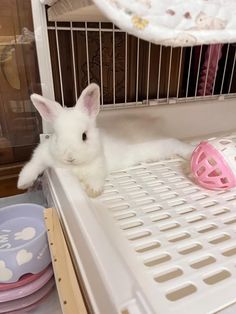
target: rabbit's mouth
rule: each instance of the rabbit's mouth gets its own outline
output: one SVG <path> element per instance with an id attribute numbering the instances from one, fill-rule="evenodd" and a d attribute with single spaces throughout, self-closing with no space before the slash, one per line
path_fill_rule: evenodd
<path id="1" fill-rule="evenodd" d="M 74 165 L 78 164 L 77 160 L 73 158 L 68 158 L 70 159 L 64 159 L 63 162 L 68 165 Z"/>

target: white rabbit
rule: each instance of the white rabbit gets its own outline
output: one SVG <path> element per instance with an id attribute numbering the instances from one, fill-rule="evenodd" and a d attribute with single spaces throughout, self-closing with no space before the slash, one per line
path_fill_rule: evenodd
<path id="1" fill-rule="evenodd" d="M 76 104 L 73 108 L 63 108 L 59 103 L 47 99 L 39 95 L 35 94 L 31 95 L 31 99 L 34 105 L 44 119 L 52 124 L 54 131 L 51 137 L 40 144 L 35 150 L 31 159 L 24 167 L 20 173 L 18 183 L 18 188 L 23 189 L 30 187 L 41 173 L 48 167 L 65 167 L 69 169 L 77 176 L 88 195 L 94 197 L 102 193 L 106 175 L 112 171 L 131 166 L 141 162 L 157 160 L 168 158 L 174 154 L 178 154 L 184 157 L 188 157 L 192 151 L 192 147 L 175 139 L 160 139 L 137 144 L 130 144 L 124 141 L 118 140 L 105 133 L 101 134 L 96 126 L 96 118 L 100 108 L 100 91 L 98 85 L 92 83 L 83 91 Z"/>
<path id="2" fill-rule="evenodd" d="M 52 124 L 54 131 L 51 137 L 40 144 L 36 148 L 30 161 L 24 167 L 19 175 L 18 188 L 27 188 L 31 186 L 37 178 L 39 174 L 49 167 L 66 167 L 72 170 L 78 176 L 81 183 L 84 187 L 89 195 L 94 196 L 101 193 L 106 175 L 106 167 L 102 144 L 99 134 L 99 130 L 96 127 L 96 117 L 99 111 L 100 103 L 100 96 L 99 87 L 95 84 L 91 84 L 83 91 L 74 108 L 63 108 L 59 103 L 47 99 L 39 95 L 34 94 L 30 96 L 34 105 L 44 119 Z"/>

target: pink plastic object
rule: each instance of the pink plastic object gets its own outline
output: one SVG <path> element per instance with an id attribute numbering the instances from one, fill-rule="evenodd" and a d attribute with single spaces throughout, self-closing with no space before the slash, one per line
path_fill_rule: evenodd
<path id="1" fill-rule="evenodd" d="M 26 274 L 21 277 L 17 282 L 13 283 L 5 283 L 1 284 L 0 282 L 0 292 L 3 291 L 10 290 L 16 288 L 21 287 L 34 281 L 41 277 L 45 272 L 47 272 L 52 268 L 51 263 L 48 267 L 41 272 L 36 274 Z"/>
<path id="2" fill-rule="evenodd" d="M 0 308 L 2 302 L 7 302 L 25 297 L 31 294 L 32 294 L 40 289 L 45 285 L 46 285 L 53 275 L 53 271 L 52 267 L 46 269 L 48 270 L 41 276 L 39 278 L 32 282 L 21 287 L 17 287 L 17 288 L 4 291 L 0 291 Z"/>
<path id="3" fill-rule="evenodd" d="M 194 151 L 192 155 L 191 162 L 191 169 L 194 177 L 198 184 L 205 188 L 214 190 L 227 189 L 231 188 L 236 186 L 236 177 L 233 169 L 232 168 L 233 165 L 232 160 L 235 164 L 236 149 L 235 151 L 235 144 L 233 144 L 232 140 L 224 139 L 207 142 L 203 142 L 198 145 Z"/>
<path id="4" fill-rule="evenodd" d="M 51 278 L 41 289 L 30 295 L 19 299 L 3 303 L 0 304 L 0 313 L 3 314 L 7 314 L 11 313 L 18 314 L 25 314 L 29 312 L 29 310 L 31 314 L 31 310 L 39 305 L 48 295 L 54 286 L 54 278 Z"/>

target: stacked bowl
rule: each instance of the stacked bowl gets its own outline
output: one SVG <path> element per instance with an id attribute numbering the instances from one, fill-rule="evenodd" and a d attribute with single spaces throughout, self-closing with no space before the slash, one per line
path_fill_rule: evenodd
<path id="1" fill-rule="evenodd" d="M 27 313 L 47 296 L 54 285 L 53 272 L 47 238 L 46 229 L 44 223 L 44 207 L 34 204 L 19 204 L 6 207 L 0 209 L 0 313 Z"/>

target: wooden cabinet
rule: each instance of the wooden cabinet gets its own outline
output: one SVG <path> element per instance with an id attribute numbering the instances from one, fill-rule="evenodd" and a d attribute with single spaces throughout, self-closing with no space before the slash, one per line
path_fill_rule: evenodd
<path id="1" fill-rule="evenodd" d="M 39 140 L 39 134 L 41 131 L 41 121 L 32 104 L 29 97 L 32 92 L 41 92 L 38 68 L 34 37 L 31 7 L 31 0 L 1 0 L 0 3 L 0 159 L 1 171 L 7 163 L 8 172 L 11 164 L 14 168 L 14 163 L 23 162 L 29 158 L 33 149 Z M 11 194 L 9 184 L 7 189 L 2 192 L 4 184 L 2 180 L 8 176 L 4 171 L 4 176 L 0 174 L 0 197 L 7 194 Z M 10 174 L 11 178 L 15 175 L 17 178 L 17 171 Z M 18 171 L 20 166 L 18 165 Z"/>

